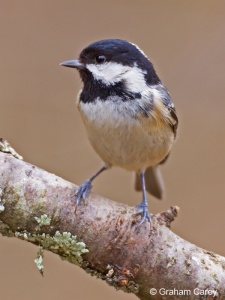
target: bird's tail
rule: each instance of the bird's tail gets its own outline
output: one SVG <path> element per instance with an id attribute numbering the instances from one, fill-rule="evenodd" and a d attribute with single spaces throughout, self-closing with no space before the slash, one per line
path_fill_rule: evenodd
<path id="1" fill-rule="evenodd" d="M 146 169 L 145 174 L 145 178 L 146 190 L 152 195 L 159 199 L 162 199 L 164 195 L 164 186 L 161 174 L 159 168 L 159 166 L 154 166 L 156 167 L 150 167 Z M 137 172 L 136 174 L 135 183 L 135 189 L 138 191 L 142 191 L 142 185 L 140 176 Z"/>

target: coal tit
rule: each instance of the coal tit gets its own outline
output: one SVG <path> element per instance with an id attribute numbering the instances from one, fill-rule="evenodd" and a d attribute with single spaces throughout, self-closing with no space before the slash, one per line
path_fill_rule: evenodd
<path id="1" fill-rule="evenodd" d="M 83 87 L 79 94 L 77 105 L 86 129 L 89 140 L 94 149 L 101 158 L 104 164 L 102 168 L 80 186 L 76 193 L 76 206 L 86 198 L 91 189 L 93 179 L 105 170 L 113 166 L 117 166 L 136 173 L 136 190 L 142 190 L 142 202 L 137 205 L 138 213 L 142 214 L 139 225 L 143 223 L 146 219 L 151 222 L 146 194 L 146 190 L 155 197 L 161 199 L 163 195 L 163 185 L 158 166 L 166 161 L 176 136 L 178 120 L 174 106 L 167 90 L 157 75 L 152 64 L 142 50 L 136 45 L 124 40 L 116 39 L 108 39 L 95 42 L 86 47 L 81 53 L 78 60 L 64 61 L 61 65 L 77 69 L 83 82 Z"/>

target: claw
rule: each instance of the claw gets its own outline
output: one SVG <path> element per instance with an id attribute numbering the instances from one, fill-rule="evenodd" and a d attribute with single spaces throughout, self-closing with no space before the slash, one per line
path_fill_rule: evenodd
<path id="1" fill-rule="evenodd" d="M 77 190 L 74 195 L 76 196 L 76 197 L 75 212 L 77 208 L 77 207 L 81 201 L 82 199 L 84 202 L 90 192 L 92 187 L 91 182 L 91 180 L 88 180 L 86 181 L 82 184 L 81 184 Z"/>
<path id="2" fill-rule="evenodd" d="M 151 226 L 151 217 L 148 210 L 148 204 L 146 196 L 146 191 L 145 182 L 144 171 L 141 171 L 140 174 L 141 178 L 142 188 L 143 195 L 142 202 L 136 206 L 138 210 L 137 214 L 142 213 L 142 216 L 140 221 L 137 225 L 138 228 L 142 223 L 144 223 L 146 220 L 147 219 L 150 223 Z"/>
<path id="3" fill-rule="evenodd" d="M 109 165 L 105 164 L 104 164 L 102 168 L 97 171 L 97 172 L 81 185 L 79 187 L 77 190 L 74 195 L 76 198 L 75 209 L 75 213 L 77 208 L 77 207 L 82 199 L 85 203 L 85 200 L 90 192 L 92 187 L 92 181 L 101 173 L 108 168 L 109 168 Z"/>
<path id="4" fill-rule="evenodd" d="M 140 204 L 136 205 L 137 209 L 138 209 L 138 213 L 136 214 L 142 213 L 142 217 L 140 221 L 137 225 L 137 227 L 138 227 L 146 221 L 146 218 L 150 223 L 151 225 L 152 220 L 148 210 L 148 206 L 141 202 Z"/>

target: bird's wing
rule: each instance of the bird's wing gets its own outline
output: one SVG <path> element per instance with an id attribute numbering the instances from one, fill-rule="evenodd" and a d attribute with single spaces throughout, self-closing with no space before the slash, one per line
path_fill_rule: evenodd
<path id="1" fill-rule="evenodd" d="M 162 130 L 169 131 L 165 129 L 171 128 L 171 130 L 174 135 L 174 140 L 177 132 L 178 123 L 178 119 L 174 105 L 166 89 L 164 87 L 162 93 L 157 89 L 152 89 L 150 92 L 148 97 L 144 97 L 144 101 L 140 105 L 140 113 L 138 117 L 139 122 L 142 126 L 147 132 L 152 132 L 156 131 L 156 135 L 158 134 L 157 131 L 164 131 Z M 164 187 L 163 182 L 159 170 L 159 166 L 154 166 L 152 167 L 148 167 L 145 172 L 146 190 L 155 197 L 159 199 L 163 199 Z M 138 173 L 136 173 L 135 188 L 138 191 L 142 190 L 142 187 L 140 177 Z M 167 160 L 169 153 L 167 155 L 159 164 L 163 164 Z"/>
<path id="2" fill-rule="evenodd" d="M 140 105 L 140 113 L 138 117 L 139 121 L 146 130 L 149 131 L 157 130 L 164 127 L 169 125 L 176 138 L 178 123 L 178 119 L 174 105 L 167 90 L 162 86 L 158 86 L 160 87 L 149 89 L 148 91 L 144 96 Z"/>
<path id="3" fill-rule="evenodd" d="M 173 122 L 169 123 L 174 133 L 175 138 L 176 137 L 178 125 L 178 118 L 176 112 L 176 108 L 175 110 L 174 104 L 173 106 L 168 108 L 169 109 L 170 117 L 173 120 L 171 121 Z"/>

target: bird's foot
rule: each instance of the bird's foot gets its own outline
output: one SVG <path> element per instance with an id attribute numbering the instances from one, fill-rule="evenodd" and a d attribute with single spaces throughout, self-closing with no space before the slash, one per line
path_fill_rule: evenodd
<path id="1" fill-rule="evenodd" d="M 75 203 L 76 201 L 75 208 L 75 212 L 77 208 L 77 207 L 81 201 L 81 200 L 85 201 L 86 198 L 90 192 L 92 187 L 91 181 L 89 178 L 88 180 L 84 182 L 84 183 L 80 185 L 75 193 L 76 200 Z"/>
<path id="2" fill-rule="evenodd" d="M 148 205 L 146 205 L 146 204 L 142 202 L 137 205 L 136 206 L 137 210 L 138 208 L 138 213 L 136 214 L 142 213 L 142 217 L 140 221 L 137 225 L 138 228 L 142 223 L 143 223 L 147 220 L 146 219 L 150 222 L 151 225 L 152 220 L 148 210 Z"/>

